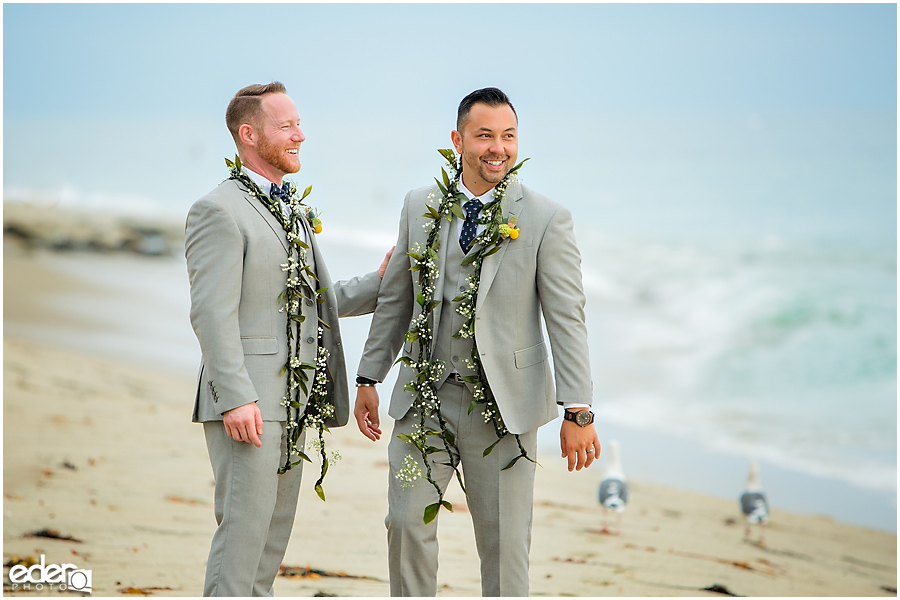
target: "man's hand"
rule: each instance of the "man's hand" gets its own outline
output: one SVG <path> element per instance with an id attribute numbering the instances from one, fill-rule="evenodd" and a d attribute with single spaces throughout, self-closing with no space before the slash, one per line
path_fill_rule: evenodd
<path id="1" fill-rule="evenodd" d="M 383 279 L 387 266 L 394 250 L 397 246 L 393 246 L 386 254 L 384 259 L 382 263 L 379 267 L 377 271 L 379 277 Z"/>
<path id="2" fill-rule="evenodd" d="M 262 443 L 258 436 L 262 434 L 263 430 L 263 422 L 260 411 L 255 402 L 226 411 L 223 415 L 223 422 L 225 429 L 227 435 L 237 441 L 252 443 L 257 447 L 261 447 Z"/>
<path id="3" fill-rule="evenodd" d="M 358 427 L 362 434 L 373 441 L 379 441 L 381 434 L 378 409 L 379 405 L 379 396 L 374 386 L 357 387 L 357 395 L 354 412 Z"/>
<path id="4" fill-rule="evenodd" d="M 561 427 L 560 434 L 562 458 L 568 458 L 568 471 L 578 470 L 589 467 L 601 451 L 600 443 L 593 424 L 582 427 L 571 421 L 563 420 Z"/>

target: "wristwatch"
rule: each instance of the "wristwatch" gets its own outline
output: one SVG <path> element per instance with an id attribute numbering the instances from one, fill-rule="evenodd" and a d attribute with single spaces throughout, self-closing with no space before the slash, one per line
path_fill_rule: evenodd
<path id="1" fill-rule="evenodd" d="M 582 427 L 584 427 L 594 422 L 594 413 L 588 410 L 583 409 L 576 412 L 564 411 L 564 420 L 571 421 Z"/>

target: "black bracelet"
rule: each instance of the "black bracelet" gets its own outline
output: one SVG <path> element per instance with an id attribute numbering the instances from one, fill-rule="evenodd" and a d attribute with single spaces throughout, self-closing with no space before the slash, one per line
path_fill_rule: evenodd
<path id="1" fill-rule="evenodd" d="M 377 381 L 371 379 L 366 377 L 361 376 L 357 376 L 356 381 L 356 387 L 374 387 L 377 383 Z"/>

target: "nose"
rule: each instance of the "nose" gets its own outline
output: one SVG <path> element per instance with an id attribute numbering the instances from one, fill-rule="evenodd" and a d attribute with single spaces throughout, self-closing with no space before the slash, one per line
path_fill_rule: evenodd
<path id="1" fill-rule="evenodd" d="M 292 140 L 301 143 L 307 139 L 301 128 L 297 126 L 294 131 L 292 138 Z"/>
<path id="2" fill-rule="evenodd" d="M 489 149 L 489 153 L 490 152 L 494 154 L 499 155 L 505 154 L 505 148 L 502 141 L 499 137 L 494 137 L 491 142 Z"/>

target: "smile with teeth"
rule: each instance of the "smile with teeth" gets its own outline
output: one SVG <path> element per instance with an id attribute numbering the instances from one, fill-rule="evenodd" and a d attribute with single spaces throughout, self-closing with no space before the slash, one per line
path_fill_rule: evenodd
<path id="1" fill-rule="evenodd" d="M 503 160 L 486 160 L 485 162 L 489 165 L 496 168 L 500 167 L 506 162 Z"/>
<path id="2" fill-rule="evenodd" d="M 287 149 L 286 152 L 291 155 L 297 155 L 299 150 L 298 148 L 290 148 L 292 149 Z"/>

